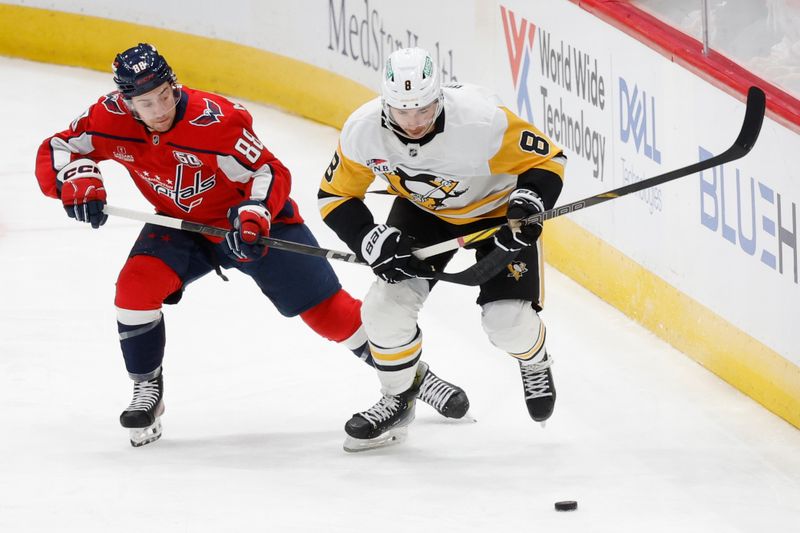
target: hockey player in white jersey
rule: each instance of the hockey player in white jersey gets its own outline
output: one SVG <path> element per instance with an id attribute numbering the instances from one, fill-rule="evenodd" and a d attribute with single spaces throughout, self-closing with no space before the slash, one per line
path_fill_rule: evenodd
<path id="1" fill-rule="evenodd" d="M 556 395 L 551 369 L 552 359 L 545 348 L 545 327 L 540 319 L 541 271 L 539 244 L 542 225 L 523 225 L 521 219 L 553 207 L 562 189 L 566 157 L 540 130 L 516 116 L 485 90 L 469 85 L 441 86 L 439 73 L 429 53 L 419 48 L 399 49 L 389 56 L 382 75 L 381 96 L 361 106 L 346 120 L 334 158 L 321 183 L 318 200 L 323 219 L 352 250 L 371 265 L 377 277 L 363 302 L 362 318 L 381 385 L 382 398 L 372 407 L 354 415 L 344 426 L 348 436 L 344 448 L 353 451 L 384 445 L 403 435 L 414 416 L 415 400 L 419 392 L 417 373 L 424 338 L 416 319 L 433 286 L 431 271 L 441 271 L 456 252 L 437 255 L 423 262 L 415 258 L 410 250 L 506 223 L 497 233 L 474 246 L 478 262 L 497 247 L 519 253 L 513 262 L 481 286 L 477 302 L 482 311 L 482 326 L 492 344 L 516 359 L 520 367 L 526 404 L 531 418 L 543 423 L 553 412 Z M 376 223 L 363 200 L 368 187 L 375 179 L 387 181 L 389 191 L 396 196 L 386 223 Z"/>

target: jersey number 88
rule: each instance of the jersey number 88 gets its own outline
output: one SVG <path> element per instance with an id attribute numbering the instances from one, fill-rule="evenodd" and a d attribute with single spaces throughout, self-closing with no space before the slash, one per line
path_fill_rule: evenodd
<path id="1" fill-rule="evenodd" d="M 259 158 L 264 147 L 262 143 L 251 133 L 245 129 L 243 129 L 243 138 L 238 139 L 235 145 L 235 149 L 244 156 L 251 163 L 255 163 Z"/>

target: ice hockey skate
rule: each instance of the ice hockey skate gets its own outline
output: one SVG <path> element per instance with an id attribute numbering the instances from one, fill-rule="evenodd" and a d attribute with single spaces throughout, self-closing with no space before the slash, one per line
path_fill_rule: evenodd
<path id="1" fill-rule="evenodd" d="M 149 380 L 134 383 L 133 399 L 130 404 L 120 416 L 120 422 L 122 426 L 129 429 L 131 446 L 140 447 L 155 441 L 161 437 L 162 429 L 160 418 L 164 411 L 163 394 L 163 377 L 159 370 L 158 376 Z"/>
<path id="2" fill-rule="evenodd" d="M 434 408 L 438 413 L 447 418 L 458 419 L 464 418 L 469 409 L 469 400 L 464 390 L 459 387 L 441 379 L 431 371 L 427 363 L 420 361 L 417 372 L 422 378 L 418 395 L 418 399 Z M 472 417 L 466 417 L 473 421 Z"/>
<path id="3" fill-rule="evenodd" d="M 419 386 L 420 374 L 419 369 L 414 384 L 406 391 L 397 395 L 384 395 L 378 402 L 366 411 L 354 414 L 345 425 L 345 430 L 348 436 L 344 443 L 344 450 L 348 452 L 359 452 L 397 444 L 405 440 L 408 426 L 415 418 L 415 404 Z"/>
<path id="4" fill-rule="evenodd" d="M 541 355 L 530 361 L 519 361 L 527 409 L 532 419 L 540 423 L 544 427 L 546 420 L 552 415 L 556 398 L 556 392 L 551 370 L 552 359 L 546 351 Z"/>

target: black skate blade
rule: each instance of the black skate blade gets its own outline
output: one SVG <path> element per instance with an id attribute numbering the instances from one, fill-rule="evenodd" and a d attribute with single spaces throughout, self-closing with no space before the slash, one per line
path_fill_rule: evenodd
<path id="1" fill-rule="evenodd" d="M 402 427 L 390 429 L 380 436 L 369 439 L 359 439 L 348 436 L 343 445 L 344 452 L 352 453 L 357 453 L 386 447 L 402 443 L 406 440 L 408 431 L 407 425 Z"/>

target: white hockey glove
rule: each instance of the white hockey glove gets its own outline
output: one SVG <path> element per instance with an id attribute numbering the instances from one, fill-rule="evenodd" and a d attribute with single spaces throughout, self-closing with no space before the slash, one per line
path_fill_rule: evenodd
<path id="1" fill-rule="evenodd" d="M 106 195 L 100 170 L 95 162 L 85 157 L 71 162 L 66 165 L 57 173 L 56 180 L 57 189 L 68 216 L 82 222 L 90 223 L 93 228 L 97 229 L 105 223 L 108 217 L 103 211 L 106 201 Z"/>
<path id="2" fill-rule="evenodd" d="M 410 254 L 413 240 L 398 229 L 387 225 L 376 225 L 363 234 L 360 253 L 363 258 L 372 268 L 375 274 L 389 283 L 393 283 L 412 278 L 432 279 L 433 268 Z"/>

